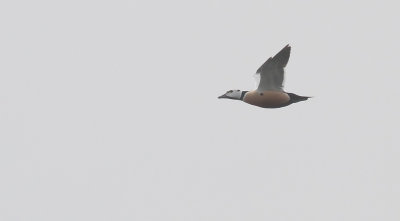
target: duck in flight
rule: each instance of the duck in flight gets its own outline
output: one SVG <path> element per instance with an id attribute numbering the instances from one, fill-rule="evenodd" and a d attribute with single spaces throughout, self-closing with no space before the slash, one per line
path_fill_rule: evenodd
<path id="1" fill-rule="evenodd" d="M 288 62 L 290 56 L 291 48 L 288 44 L 279 52 L 273 57 L 271 57 L 258 69 L 255 76 L 260 78 L 259 84 L 257 89 L 252 91 L 230 90 L 217 98 L 224 98 L 236 100 L 241 100 L 249 104 L 264 108 L 278 108 L 287 106 L 291 104 L 306 100 L 311 97 L 304 96 L 300 96 L 293 93 L 288 93 L 283 90 L 284 70 Z"/>

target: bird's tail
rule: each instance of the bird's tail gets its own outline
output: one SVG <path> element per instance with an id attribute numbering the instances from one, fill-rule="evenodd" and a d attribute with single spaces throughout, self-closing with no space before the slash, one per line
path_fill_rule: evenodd
<path id="1" fill-rule="evenodd" d="M 305 96 L 300 96 L 292 93 L 288 93 L 292 102 L 294 103 L 307 100 L 310 98 L 311 98 L 313 97 Z"/>

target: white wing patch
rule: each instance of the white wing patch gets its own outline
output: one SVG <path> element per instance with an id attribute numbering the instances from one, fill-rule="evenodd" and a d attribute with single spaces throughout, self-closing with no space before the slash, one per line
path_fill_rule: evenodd
<path id="1" fill-rule="evenodd" d="M 263 71 L 264 72 L 259 74 L 261 78 L 260 79 L 260 83 L 257 90 L 262 91 L 270 90 L 277 91 L 283 91 L 284 72 L 284 68 L 277 68 L 272 66 L 272 67 L 267 68 Z"/>
<path id="2" fill-rule="evenodd" d="M 255 88 L 257 89 L 259 86 L 261 79 L 260 73 L 255 73 L 253 76 L 253 77 L 255 81 Z"/>

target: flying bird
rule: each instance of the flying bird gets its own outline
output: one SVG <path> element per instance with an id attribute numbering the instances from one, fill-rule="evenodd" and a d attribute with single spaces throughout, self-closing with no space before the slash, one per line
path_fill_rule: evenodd
<path id="1" fill-rule="evenodd" d="M 311 97 L 304 96 L 300 96 L 293 93 L 288 93 L 283 90 L 284 70 L 288 62 L 290 56 L 291 48 L 288 44 L 279 52 L 273 57 L 271 57 L 263 64 L 259 68 L 256 73 L 256 77 L 259 77 L 259 81 L 258 88 L 252 91 L 230 90 L 217 98 L 224 98 L 243 101 L 249 104 L 264 108 L 278 108 L 287 106 L 291 104 L 306 100 Z"/>

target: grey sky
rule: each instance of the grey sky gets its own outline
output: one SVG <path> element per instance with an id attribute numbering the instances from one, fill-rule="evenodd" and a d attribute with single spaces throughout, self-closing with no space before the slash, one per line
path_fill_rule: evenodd
<path id="1" fill-rule="evenodd" d="M 240 220 L 308 221 L 313 220 L 336 221 L 398 221 L 400 217 L 400 157 L 398 131 L 400 106 L 398 85 L 400 39 L 398 3 L 393 1 L 157 1 L 1 1 L 0 6 L 0 177 L 0 220 L 112 220 L 231 221 Z M 315 98 L 280 109 L 263 109 L 236 101 L 216 99 L 229 89 L 254 89 L 253 74 L 262 63 L 289 43 L 293 48 L 286 71 L 285 91 Z"/>

